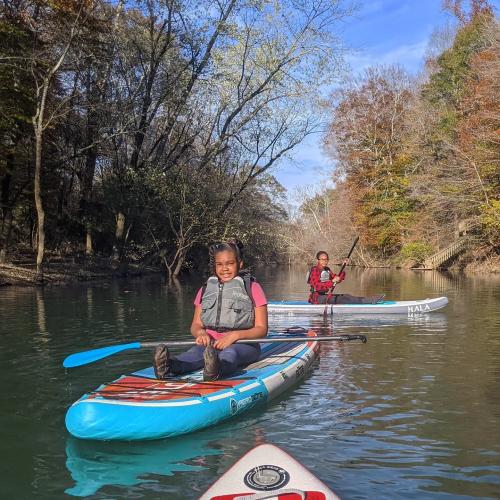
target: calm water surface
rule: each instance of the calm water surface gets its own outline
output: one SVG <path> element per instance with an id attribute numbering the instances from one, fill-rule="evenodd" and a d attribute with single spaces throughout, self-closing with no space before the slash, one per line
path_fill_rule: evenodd
<path id="1" fill-rule="evenodd" d="M 138 443 L 100 443 L 80 441 L 69 437 L 63 422 L 68 405 L 102 383 L 150 364 L 150 351 L 129 351 L 88 366 L 65 371 L 61 363 L 72 352 L 135 340 L 178 339 L 187 335 L 192 313 L 192 299 L 200 283 L 198 279 L 178 287 L 168 287 L 160 278 L 103 285 L 44 289 L 0 288 L 0 367 L 3 386 L 1 404 L 2 498 L 43 499 L 81 497 L 100 499 L 196 498 L 238 458 L 258 442 L 273 442 L 285 448 L 346 499 L 379 498 L 500 498 L 500 278 L 472 278 L 406 271 L 372 270 L 353 272 L 337 290 L 360 295 L 385 292 L 389 299 L 411 299 L 447 295 L 451 303 L 443 311 L 415 317 L 395 316 L 326 320 L 310 317 L 271 317 L 271 327 L 277 331 L 293 325 L 315 328 L 320 333 L 362 333 L 369 337 L 368 343 L 323 344 L 321 358 L 304 382 L 279 399 L 236 420 L 197 433 L 168 440 Z M 305 298 L 304 271 L 281 269 L 257 274 L 271 300 Z"/>

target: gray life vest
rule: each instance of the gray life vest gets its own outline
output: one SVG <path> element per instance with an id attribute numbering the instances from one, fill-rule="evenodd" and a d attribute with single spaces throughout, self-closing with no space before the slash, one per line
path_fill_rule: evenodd
<path id="1" fill-rule="evenodd" d="M 244 279 L 238 276 L 227 282 L 221 283 L 216 276 L 212 276 L 208 280 L 202 296 L 201 304 L 202 310 L 201 315 L 201 319 L 205 327 L 219 332 L 232 330 L 249 329 L 254 326 L 254 307 L 252 299 L 247 291 Z"/>

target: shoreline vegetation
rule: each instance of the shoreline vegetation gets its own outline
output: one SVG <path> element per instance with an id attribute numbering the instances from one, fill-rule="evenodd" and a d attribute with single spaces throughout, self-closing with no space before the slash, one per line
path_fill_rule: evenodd
<path id="1" fill-rule="evenodd" d="M 0 288 L 11 286 L 57 286 L 96 283 L 108 283 L 116 279 L 133 279 L 157 275 L 166 276 L 165 270 L 160 266 L 148 265 L 138 262 L 114 263 L 108 258 L 93 258 L 84 260 L 79 256 L 62 258 L 58 256 L 52 256 L 47 259 L 43 275 L 43 280 L 41 280 L 34 264 L 29 262 L 0 264 Z M 464 254 L 449 267 L 437 271 L 463 272 L 473 275 L 500 274 L 500 258 L 480 261 L 471 260 L 471 254 Z M 413 270 L 417 272 L 427 272 L 431 270 L 414 267 L 409 263 L 405 265 L 388 263 L 369 266 L 352 264 L 352 266 L 368 269 L 400 269 Z"/>
<path id="2" fill-rule="evenodd" d="M 366 267 L 453 267 L 470 272 L 498 272 L 500 256 L 500 26 L 495 9 L 485 0 L 471 2 L 447 1 L 443 3 L 455 24 L 437 31 L 430 41 L 422 74 L 411 75 L 399 66 L 374 66 L 346 79 L 345 47 L 335 33 L 353 11 L 344 0 L 258 2 L 201 0 L 181 2 L 148 1 L 38 2 L 5 2 L 0 10 L 0 278 L 4 282 L 52 284 L 163 272 L 170 281 L 205 267 L 208 244 L 237 237 L 244 244 L 247 263 L 309 263 L 320 249 L 341 260 L 356 235 L 360 238 L 351 262 Z M 321 133 L 323 149 L 333 163 L 329 188 L 317 185 L 317 173 L 304 170 L 304 183 L 292 204 L 272 171 L 311 135 Z M 325 88 L 335 89 L 325 100 Z"/>

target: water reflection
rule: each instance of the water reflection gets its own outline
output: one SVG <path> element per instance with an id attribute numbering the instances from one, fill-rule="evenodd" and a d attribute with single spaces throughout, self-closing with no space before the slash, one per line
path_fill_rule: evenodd
<path id="1" fill-rule="evenodd" d="M 115 322 L 116 328 L 120 334 L 123 334 L 126 328 L 126 321 L 125 308 L 123 303 L 122 300 L 117 300 L 115 303 L 115 313 L 116 311 Z"/>
<path id="2" fill-rule="evenodd" d="M 237 419 L 229 424 L 224 424 L 202 431 L 173 438 L 155 441 L 131 442 L 104 442 L 79 440 L 68 436 L 66 443 L 66 466 L 76 484 L 64 491 L 69 495 L 81 497 L 95 494 L 105 486 L 126 487 L 141 485 L 147 488 L 149 483 L 166 482 L 164 478 L 186 472 L 191 473 L 205 471 L 205 478 L 200 473 L 189 477 L 196 478 L 191 486 L 203 492 L 207 485 L 206 477 L 215 478 L 240 456 L 242 447 L 247 450 L 266 441 L 263 427 L 255 422 L 261 415 L 261 411 L 251 411 L 242 418 Z M 203 484 L 198 484 L 201 479 Z"/>
<path id="3" fill-rule="evenodd" d="M 370 315 L 361 315 L 341 317 L 324 316 L 307 316 L 301 315 L 292 317 L 288 315 L 280 316 L 274 315 L 269 317 L 270 330 L 278 332 L 285 333 L 292 327 L 301 327 L 307 330 L 312 329 L 319 335 L 337 335 L 341 333 L 359 333 L 361 328 L 365 332 L 380 330 L 390 327 L 408 327 L 411 333 L 427 331 L 432 332 L 446 331 L 448 324 L 448 316 L 444 313 L 430 313 L 426 314 L 404 315 L 405 314 Z"/>
<path id="4" fill-rule="evenodd" d="M 37 288 L 36 291 L 36 302 L 37 320 L 39 332 L 46 341 L 46 336 L 47 333 L 46 322 L 45 304 L 44 297 L 44 291 Z"/>
<path id="5" fill-rule="evenodd" d="M 200 435 L 194 434 L 187 436 L 160 441 L 146 442 L 97 442 L 77 440 L 71 437 L 67 439 L 66 450 L 67 457 L 66 466 L 76 484 L 72 487 L 65 490 L 67 494 L 81 497 L 94 494 L 104 486 L 131 486 L 146 482 L 157 482 L 151 475 L 171 476 L 178 472 L 198 472 L 206 468 L 203 457 L 224 453 L 219 449 L 210 447 L 209 441 L 213 440 L 213 436 L 209 439 L 200 439 Z"/>
<path id="6" fill-rule="evenodd" d="M 333 325 L 342 326 L 362 326 L 368 328 L 380 328 L 392 326 L 396 326 L 425 327 L 436 331 L 446 329 L 447 327 L 447 315 L 444 313 L 430 313 L 426 314 L 420 314 L 402 315 L 398 314 L 376 315 L 361 315 L 353 317 L 335 318 L 332 320 Z"/>
<path id="7" fill-rule="evenodd" d="M 92 320 L 93 318 L 94 302 L 94 289 L 91 287 L 87 287 L 86 291 L 87 311 L 87 318 L 88 320 Z"/>
<path id="8" fill-rule="evenodd" d="M 500 278 L 490 274 L 483 277 L 385 270 L 350 271 L 341 291 L 357 295 L 384 292 L 390 298 L 401 300 L 447 295 L 450 303 L 440 312 L 416 316 L 395 315 L 342 318 L 272 316 L 270 330 L 281 331 L 296 325 L 323 334 L 365 334 L 369 342 L 324 342 L 312 375 L 294 389 L 256 412 L 195 434 L 152 443 L 96 443 L 77 441 L 67 435 L 63 420 L 67 407 L 84 393 L 122 373 L 130 373 L 151 364 L 150 351 L 138 350 L 65 372 L 60 363 L 69 353 L 132 340 L 188 339 L 193 310 L 192 300 L 201 283 L 200 276 L 178 289 L 157 278 L 100 285 L 41 289 L 7 287 L 0 290 L 0 371 L 7 390 L 0 416 L 4 449 L 9 451 L 2 473 L 3 498 L 52 499 L 68 495 L 98 498 L 156 498 L 181 499 L 187 490 L 192 498 L 204 490 L 236 460 L 258 442 L 254 429 L 264 429 L 266 441 L 277 443 L 308 466 L 343 498 L 500 498 L 500 401 L 498 387 L 500 366 Z M 270 299 L 306 298 L 305 269 L 294 272 L 278 269 L 256 273 Z"/>

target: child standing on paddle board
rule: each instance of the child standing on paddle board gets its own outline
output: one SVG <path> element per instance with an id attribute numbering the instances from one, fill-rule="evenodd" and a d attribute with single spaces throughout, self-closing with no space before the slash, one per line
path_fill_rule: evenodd
<path id="1" fill-rule="evenodd" d="M 328 267 L 329 257 L 327 252 L 323 251 L 319 251 L 316 255 L 317 262 L 316 266 L 312 267 L 308 276 L 307 282 L 310 286 L 310 294 L 307 302 L 314 304 L 347 304 L 374 304 L 383 300 L 384 295 L 365 297 L 359 297 L 348 294 L 333 294 L 332 291 L 336 285 L 345 279 L 345 272 L 342 271 L 338 276 Z M 344 259 L 343 264 L 347 265 L 350 259 Z"/>
<path id="2" fill-rule="evenodd" d="M 216 380 L 221 376 L 231 374 L 241 365 L 252 363 L 260 357 L 260 347 L 258 343 L 248 344 L 235 342 L 242 339 L 255 339 L 265 337 L 268 329 L 267 312 L 267 300 L 261 286 L 248 276 L 239 275 L 243 265 L 241 252 L 242 244 L 235 242 L 214 244 L 210 249 L 210 270 L 213 274 L 198 292 L 194 301 L 195 310 L 191 326 L 191 333 L 197 343 L 192 348 L 176 357 L 170 357 L 166 344 L 156 347 L 154 355 L 154 364 L 155 374 L 158 379 L 164 379 L 170 374 L 179 374 L 194 371 L 204 367 L 203 376 L 205 381 Z"/>

